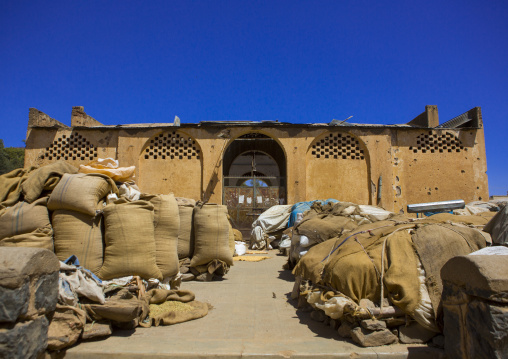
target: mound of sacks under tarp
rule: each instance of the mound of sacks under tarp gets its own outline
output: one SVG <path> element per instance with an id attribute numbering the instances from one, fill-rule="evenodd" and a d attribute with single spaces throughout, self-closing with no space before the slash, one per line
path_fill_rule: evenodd
<path id="1" fill-rule="evenodd" d="M 379 209 L 366 208 L 355 204 L 339 202 L 325 206 L 314 206 L 293 229 L 294 256 L 289 261 L 296 265 L 293 270 L 296 280 L 293 296 L 300 299 L 300 305 L 311 305 L 316 310 L 312 314 L 315 319 L 328 321 L 337 327 L 341 336 L 350 337 L 361 346 L 375 346 L 400 342 L 407 343 L 425 343 L 442 331 L 442 318 L 441 297 L 443 286 L 440 277 L 440 270 L 451 257 L 468 254 L 485 247 L 491 240 L 489 234 L 480 230 L 489 219 L 478 216 L 460 216 L 444 213 L 421 219 L 411 219 Z"/>
<path id="2" fill-rule="evenodd" d="M 253 223 L 251 232 L 249 248 L 257 250 L 260 249 L 271 249 L 274 247 L 278 247 L 283 240 L 289 238 L 283 234 L 287 234 L 287 229 L 294 226 L 299 216 L 310 210 L 312 206 L 324 206 L 330 203 L 340 202 L 335 199 L 328 199 L 326 200 L 316 200 L 303 202 L 299 202 L 293 205 L 276 205 L 271 207 L 260 215 Z"/>
<path id="3" fill-rule="evenodd" d="M 214 277 L 226 274 L 233 262 L 235 232 L 229 222 L 226 207 L 221 205 L 197 203 L 193 199 L 177 198 L 172 194 L 142 194 L 132 180 L 135 167 L 119 167 L 117 161 L 110 159 L 100 159 L 78 169 L 66 162 L 59 162 L 39 168 L 18 169 L 0 177 L 0 246 L 40 247 L 53 251 L 61 261 L 76 258 L 83 273 L 71 280 L 62 278 L 60 285 L 77 294 L 82 281 L 96 287 L 93 291 L 98 293 L 106 291 L 107 285 L 101 282 L 122 279 L 126 288 L 133 277 L 139 277 L 138 293 L 150 288 L 157 290 L 174 290 L 178 288 L 182 279 L 210 280 Z M 94 314 L 106 309 L 107 302 L 117 310 L 112 298 L 115 294 L 122 300 L 132 296 L 132 285 L 130 289 L 117 294 L 115 290 L 104 298 L 84 295 L 70 305 L 75 308 L 77 303 L 84 304 L 90 301 L 95 302 Z M 114 323 L 131 323 L 136 312 L 140 323 L 148 314 L 138 302 L 136 309 L 119 321 L 123 314 L 115 316 Z M 92 315 L 87 312 L 88 320 L 99 320 L 100 315 Z M 64 267 L 63 272 L 80 272 L 80 270 Z M 78 310 L 70 309 L 66 315 L 77 315 Z M 69 305 L 68 301 L 62 300 L 62 305 Z"/>

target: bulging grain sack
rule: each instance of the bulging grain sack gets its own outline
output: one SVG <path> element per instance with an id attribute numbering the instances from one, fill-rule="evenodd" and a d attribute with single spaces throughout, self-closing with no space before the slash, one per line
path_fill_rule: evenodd
<path id="1" fill-rule="evenodd" d="M 156 254 L 156 263 L 164 278 L 175 276 L 179 271 L 179 261 L 177 252 L 179 228 L 180 227 L 179 210 L 174 195 L 171 193 L 167 195 L 143 195 L 141 199 L 149 201 L 154 205 L 154 231 Z"/>
<path id="2" fill-rule="evenodd" d="M 188 204 L 190 205 L 178 205 L 179 210 L 180 226 L 178 237 L 178 255 L 179 259 L 189 258 L 192 256 L 194 249 L 193 219 L 194 205 Z"/>
<path id="3" fill-rule="evenodd" d="M 233 265 L 233 258 L 229 246 L 229 222 L 227 218 L 227 207 L 223 205 L 211 204 L 206 204 L 201 207 L 197 205 L 194 209 L 194 223 L 195 245 L 194 253 L 191 262 L 191 267 L 194 267 L 207 264 L 214 260 L 219 260 L 224 262 L 228 265 Z"/>
<path id="4" fill-rule="evenodd" d="M 61 209 L 75 211 L 94 216 L 99 208 L 99 201 L 111 192 L 118 193 L 116 185 L 110 177 L 100 174 L 79 174 L 64 174 L 62 178 L 51 194 L 48 203 L 48 209 L 53 210 L 57 210 Z"/>
<path id="5" fill-rule="evenodd" d="M 235 235 L 231 224 L 228 219 L 229 229 L 229 248 L 231 252 L 231 255 L 234 256 L 235 252 Z"/>
<path id="6" fill-rule="evenodd" d="M 47 249 L 54 252 L 53 239 L 53 231 L 51 225 L 47 225 L 47 226 L 39 228 L 29 233 L 25 233 L 16 235 L 11 237 L 7 237 L 0 240 L 0 247 L 4 246 L 7 247 L 21 247 L 40 248 Z"/>
<path id="7" fill-rule="evenodd" d="M 103 265 L 99 273 L 100 278 L 106 280 L 126 276 L 137 275 L 145 279 L 156 278 L 162 281 L 162 274 L 156 264 L 156 252 L 154 234 L 154 206 L 148 201 L 136 201 L 130 202 L 124 199 L 120 199 L 112 204 L 106 206 L 103 211 L 105 227 L 105 248 Z"/>
<path id="8" fill-rule="evenodd" d="M 43 197 L 31 203 L 23 202 L 19 202 L 13 206 L 0 211 L 0 239 L 15 236 L 21 234 L 29 233 L 34 231 L 38 228 L 42 228 L 51 224 L 50 223 L 47 205 L 48 197 Z"/>
<path id="9" fill-rule="evenodd" d="M 52 219 L 54 234 L 54 241 L 55 253 L 59 260 L 63 261 L 72 255 L 76 255 L 81 266 L 91 271 L 97 275 L 103 264 L 103 252 L 104 248 L 103 241 L 102 215 L 94 217 L 79 212 L 63 210 L 57 210 L 53 212 Z"/>

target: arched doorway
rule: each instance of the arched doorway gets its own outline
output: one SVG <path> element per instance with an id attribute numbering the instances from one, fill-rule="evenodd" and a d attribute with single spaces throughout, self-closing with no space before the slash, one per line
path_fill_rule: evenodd
<path id="1" fill-rule="evenodd" d="M 284 152 L 278 143 L 268 136 L 258 133 L 249 133 L 238 138 L 232 142 L 225 152 L 223 160 L 223 204 L 227 206 L 229 214 L 234 225 L 246 236 L 250 234 L 252 223 L 260 214 L 272 206 L 279 204 L 286 204 L 286 161 Z"/>

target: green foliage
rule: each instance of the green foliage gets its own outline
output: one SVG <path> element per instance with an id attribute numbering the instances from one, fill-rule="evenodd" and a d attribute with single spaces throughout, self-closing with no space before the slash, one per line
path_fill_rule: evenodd
<path id="1" fill-rule="evenodd" d="M 2 139 L 0 139 L 0 175 L 7 173 L 15 169 L 24 167 L 24 148 L 9 147 L 5 148 L 4 144 Z"/>

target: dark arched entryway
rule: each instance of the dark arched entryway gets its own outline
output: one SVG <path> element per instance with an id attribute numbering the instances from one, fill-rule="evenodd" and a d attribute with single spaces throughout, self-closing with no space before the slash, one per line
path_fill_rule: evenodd
<path id="1" fill-rule="evenodd" d="M 236 228 L 240 230 L 246 237 L 250 233 L 252 222 L 264 211 L 274 205 L 281 204 L 286 204 L 286 160 L 283 150 L 275 140 L 265 135 L 257 133 L 249 133 L 234 140 L 225 152 L 223 160 L 223 203 L 227 206 L 229 214 Z"/>

